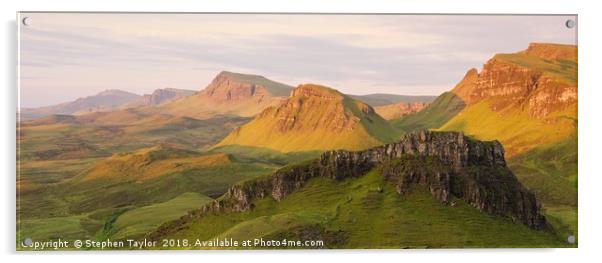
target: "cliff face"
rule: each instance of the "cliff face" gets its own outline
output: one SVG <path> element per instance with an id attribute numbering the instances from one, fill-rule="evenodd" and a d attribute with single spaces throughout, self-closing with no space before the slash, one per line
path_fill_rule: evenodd
<path id="1" fill-rule="evenodd" d="M 577 96 L 577 46 L 544 44 L 533 43 L 527 50 L 513 54 L 498 54 L 488 61 L 479 73 L 474 69 L 469 70 L 464 78 L 453 91 L 457 95 L 464 100 L 467 105 L 471 105 L 487 99 L 491 102 L 490 106 L 493 111 L 499 111 L 512 106 L 518 108 L 527 110 L 531 117 L 542 119 L 547 117 L 554 112 L 570 110 L 576 110 Z"/>
<path id="2" fill-rule="evenodd" d="M 578 94 L 577 85 L 577 46 L 571 45 L 539 44 L 531 44 L 527 50 L 510 54 L 497 54 L 485 64 L 480 72 L 475 69 L 469 70 L 464 78 L 451 92 L 466 104 L 463 109 L 441 126 L 435 127 L 439 130 L 460 131 L 480 140 L 499 140 L 504 146 L 507 157 L 511 158 L 541 146 L 556 143 L 576 134 Z"/>
<path id="3" fill-rule="evenodd" d="M 148 111 L 155 113 L 190 117 L 198 119 L 206 119 L 221 115 L 232 115 L 246 117 L 250 117 L 254 116 L 270 106 L 278 105 L 291 91 L 292 87 L 281 83 L 270 80 L 262 76 L 222 71 L 215 77 L 207 87 L 191 96 L 165 103 Z"/>
<path id="4" fill-rule="evenodd" d="M 303 84 L 294 89 L 286 100 L 282 101 L 279 105 L 266 108 L 250 122 L 236 129 L 220 142 L 217 146 L 234 145 L 241 145 L 268 148 L 284 152 L 340 149 L 361 150 L 392 141 L 396 138 L 397 133 L 386 120 L 376 114 L 372 107 L 360 101 L 355 100 L 331 88 L 313 84 Z"/>
<path id="5" fill-rule="evenodd" d="M 258 118 L 273 119 L 276 123 L 275 125 L 277 130 L 284 133 L 295 130 L 314 129 L 320 128 L 332 131 L 336 133 L 341 133 L 347 131 L 353 131 L 359 123 L 361 116 L 356 116 L 349 110 L 345 108 L 344 100 L 344 96 L 336 91 L 316 85 L 307 84 L 300 86 L 292 91 L 290 97 L 277 107 L 268 109 L 262 112 Z M 363 105 L 369 112 L 373 112 L 372 108 L 367 105 Z"/>
<path id="6" fill-rule="evenodd" d="M 201 96 L 212 97 L 216 101 L 235 101 L 247 99 L 251 97 L 256 98 L 260 103 L 265 97 L 270 95 L 263 86 L 252 83 L 239 82 L 234 79 L 227 73 L 221 72 L 223 73 L 218 74 L 208 86 L 197 95 Z"/>
<path id="7" fill-rule="evenodd" d="M 272 97 L 281 96 L 293 89 L 289 86 L 269 80 L 261 76 L 236 73 L 221 71 L 205 89 L 199 92 L 198 96 L 210 97 L 216 101 L 237 101 L 252 98 L 256 99 L 259 103 L 268 97 Z"/>
<path id="8" fill-rule="evenodd" d="M 420 131 L 405 135 L 399 142 L 357 152 L 343 151 L 331 151 L 323 153 L 320 158 L 307 163 L 286 167 L 268 176 L 233 186 L 221 198 L 182 218 L 158 230 L 154 235 L 158 235 L 166 229 L 176 227 L 203 214 L 215 212 L 238 212 L 253 209 L 253 199 L 271 197 L 278 201 L 282 200 L 294 191 L 302 187 L 310 179 L 316 177 L 326 177 L 336 180 L 362 176 L 367 172 L 375 168 L 379 170 L 385 180 L 395 185 L 399 194 L 404 195 L 411 187 L 427 187 L 436 199 L 447 205 L 455 205 L 452 197 L 461 199 L 480 211 L 493 215 L 505 217 L 534 229 L 550 229 L 546 219 L 539 212 L 540 207 L 534 195 L 522 186 L 506 165 L 503 148 L 498 141 L 486 142 L 474 140 L 456 132 L 442 132 Z"/>

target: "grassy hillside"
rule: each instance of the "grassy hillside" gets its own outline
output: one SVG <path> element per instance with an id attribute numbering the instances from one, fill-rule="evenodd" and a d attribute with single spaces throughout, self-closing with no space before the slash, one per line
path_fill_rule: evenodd
<path id="1" fill-rule="evenodd" d="M 255 207 L 251 212 L 207 214 L 166 238 L 197 238 L 208 240 L 216 237 L 241 239 L 256 238 L 286 238 L 296 240 L 302 240 L 311 237 L 324 240 L 327 248 L 385 248 L 492 247 L 528 247 L 565 246 L 553 233 L 532 230 L 523 225 L 515 224 L 506 219 L 494 217 L 481 213 L 460 200 L 454 200 L 457 206 L 447 206 L 434 199 L 427 189 L 420 187 L 414 187 L 408 195 L 400 196 L 392 185 L 384 181 L 379 173 L 375 170 L 362 177 L 337 181 L 321 177 L 312 179 L 304 186 L 278 203 L 271 198 L 265 198 L 254 201 Z"/>
<path id="2" fill-rule="evenodd" d="M 559 143 L 555 143 L 539 147 L 513 158 L 508 161 L 508 165 L 519 179 L 529 190 L 533 192 L 542 203 L 546 215 L 549 220 L 558 230 L 568 236 L 577 234 L 577 201 L 578 196 L 577 177 L 578 170 L 577 141 L 577 137 L 571 137 Z"/>
<path id="3" fill-rule="evenodd" d="M 22 124 L 18 129 L 19 161 L 66 160 L 109 156 L 114 153 L 131 151 L 160 144 L 167 144 L 175 147 L 193 150 L 207 148 L 222 139 L 233 129 L 249 121 L 251 119 L 236 117 L 218 117 L 204 120 L 182 117 L 156 116 L 152 117 L 140 116 L 128 122 L 116 124 L 104 123 L 96 119 L 92 122 L 87 121 L 92 116 L 80 116 L 75 120 L 70 118 L 73 123 L 37 121 Z"/>
<path id="4" fill-rule="evenodd" d="M 127 154 L 120 154 L 97 162 L 86 171 L 66 180 L 51 184 L 41 184 L 37 187 L 19 193 L 17 212 L 19 216 L 18 235 L 27 234 L 30 238 L 41 239 L 60 234 L 56 229 L 67 229 L 71 232 L 81 234 L 80 238 L 86 237 L 90 238 L 97 237 L 100 230 L 102 238 L 115 233 L 103 226 L 111 225 L 125 211 L 145 207 L 164 207 L 164 201 L 169 206 L 176 204 L 167 202 L 185 193 L 192 192 L 214 197 L 223 194 L 227 188 L 236 182 L 256 177 L 273 171 L 280 166 L 269 162 L 255 163 L 242 160 L 231 160 L 226 154 L 220 153 L 204 155 L 187 151 L 169 150 L 157 146 Z"/>
<path id="5" fill-rule="evenodd" d="M 253 120 L 230 133 L 217 147 L 233 145 L 267 148 L 283 152 L 306 151 L 316 151 L 336 149 L 360 150 L 393 141 L 399 138 L 399 132 L 392 127 L 369 106 L 359 101 L 350 98 L 333 89 L 317 85 L 307 84 L 296 89 L 297 95 L 292 96 L 279 106 L 266 109 Z"/>
<path id="6" fill-rule="evenodd" d="M 265 163 L 285 166 L 289 164 L 302 162 L 308 160 L 319 157 L 322 152 L 318 151 L 291 152 L 285 153 L 265 148 L 248 146 L 232 145 L 213 148 L 209 153 L 227 153 L 232 159 L 248 163 Z"/>
<path id="7" fill-rule="evenodd" d="M 217 101 L 210 97 L 194 96 L 189 96 L 154 107 L 145 107 L 143 110 L 149 113 L 156 114 L 161 114 L 161 113 L 194 118 L 199 119 L 208 119 L 221 116 L 240 117 L 252 117 L 268 107 L 278 105 L 283 99 L 283 97 L 272 97 L 263 99 L 259 98 L 255 98 L 246 100 L 227 102 Z"/>
<path id="8" fill-rule="evenodd" d="M 573 206 L 577 206 L 577 163 L 578 165 L 577 140 L 575 137 L 571 137 L 561 142 L 542 146 L 513 158 L 508 161 L 509 166 L 525 186 L 535 193 L 544 204 L 558 206 L 558 205 Z"/>
<path id="9" fill-rule="evenodd" d="M 430 105 L 415 114 L 411 114 L 396 120 L 392 120 L 391 123 L 394 127 L 407 133 L 412 131 L 424 129 L 438 128 L 454 117 L 459 112 L 465 107 L 464 102 L 457 96 L 450 92 L 445 92 L 434 100 Z"/>
<path id="10" fill-rule="evenodd" d="M 576 130 L 576 121 L 565 116 L 571 116 L 575 114 L 571 112 L 557 112 L 552 116 L 545 120 L 541 120 L 530 117 L 528 113 L 519 108 L 511 107 L 498 111 L 492 111 L 490 105 L 490 100 L 485 99 L 463 110 L 438 129 L 440 130 L 453 131 L 462 131 L 466 134 L 480 140 L 499 140 L 504 146 L 507 157 L 512 157 L 519 153 L 523 153 L 540 145 L 544 145 L 550 143 L 560 141 L 574 134 Z"/>
<path id="11" fill-rule="evenodd" d="M 107 179 L 116 182 L 134 180 L 140 181 L 147 180 L 160 176 L 187 170 L 227 165 L 231 163 L 229 156 L 225 154 L 200 155 L 196 152 L 173 148 L 167 148 L 163 146 L 157 146 L 149 148 L 144 148 L 131 153 L 126 153 L 116 154 L 102 161 L 98 162 L 84 174 L 86 175 L 80 178 L 85 181 L 103 179 Z"/>
<path id="12" fill-rule="evenodd" d="M 130 238 L 138 238 L 153 230 L 163 223 L 176 219 L 186 214 L 190 210 L 196 209 L 213 200 L 206 196 L 196 193 L 188 192 L 190 193 L 184 193 L 174 198 L 162 203 L 158 203 L 129 210 L 120 215 L 112 226 L 111 232 L 114 233 L 110 236 L 115 239 Z"/>

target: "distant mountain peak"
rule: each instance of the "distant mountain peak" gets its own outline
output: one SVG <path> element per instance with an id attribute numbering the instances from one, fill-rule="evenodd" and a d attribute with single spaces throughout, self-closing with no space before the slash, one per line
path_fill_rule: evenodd
<path id="1" fill-rule="evenodd" d="M 204 96 L 213 97 L 220 100 L 237 100 L 255 96 L 284 96 L 288 95 L 292 87 L 284 84 L 273 81 L 259 75 L 245 74 L 226 71 L 221 71 L 204 90 L 199 93 L 200 96 Z"/>

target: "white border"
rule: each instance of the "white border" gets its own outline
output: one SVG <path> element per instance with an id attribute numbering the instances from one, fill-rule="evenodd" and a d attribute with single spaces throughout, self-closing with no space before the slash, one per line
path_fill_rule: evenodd
<path id="1" fill-rule="evenodd" d="M 601 199 L 597 194 L 602 185 L 598 162 L 599 157 L 601 132 L 600 127 L 601 97 L 600 50 L 602 46 L 598 25 L 602 25 L 600 9 L 596 7 L 595 1 L 567 1 L 549 0 L 545 1 L 503 0 L 492 1 L 462 0 L 397 1 L 375 0 L 370 1 L 344 0 L 319 1 L 315 0 L 296 1 L 274 0 L 223 0 L 214 2 L 185 0 L 162 1 L 158 0 L 90 0 L 86 1 L 76 0 L 23 0 L 18 2 L 1 1 L 3 56 L 4 60 L 2 74 L 3 84 L 2 91 L 3 119 L 0 140 L 1 151 L 0 166 L 4 168 L 3 179 L 2 241 L 0 247 L 3 253 L 2 262 L 56 261 L 67 262 L 103 262 L 120 259 L 149 262 L 184 261 L 203 261 L 207 262 L 236 261 L 240 262 L 269 260 L 287 262 L 332 261 L 373 262 L 377 261 L 438 262 L 537 262 L 566 262 L 599 261 L 598 244 L 601 220 L 599 208 Z M 524 14 L 577 13 L 579 17 L 579 176 L 579 249 L 544 249 L 420 250 L 402 251 L 380 250 L 310 251 L 247 251 L 209 252 L 205 251 L 183 252 L 135 252 L 21 253 L 15 253 L 15 161 L 16 59 L 15 23 L 16 11 L 127 11 L 186 12 L 350 12 L 373 13 L 515 13 Z"/>

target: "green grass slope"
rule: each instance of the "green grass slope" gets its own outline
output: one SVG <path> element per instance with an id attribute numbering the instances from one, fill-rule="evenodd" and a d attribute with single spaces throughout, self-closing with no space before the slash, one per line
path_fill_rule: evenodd
<path id="1" fill-rule="evenodd" d="M 391 184 L 384 181 L 378 170 L 373 170 L 365 176 L 337 181 L 321 177 L 312 179 L 303 187 L 279 202 L 266 198 L 255 200 L 253 209 L 245 212 L 208 214 L 188 224 L 180 230 L 167 235 L 166 238 L 199 238 L 203 240 L 210 240 L 214 238 L 232 238 L 239 239 L 268 238 L 302 240 L 310 238 L 323 240 L 327 248 L 404 248 L 479 247 L 561 247 L 565 244 L 553 233 L 533 230 L 504 218 L 494 217 L 480 212 L 460 200 L 454 200 L 457 206 L 447 206 L 434 199 L 427 189 L 415 187 L 406 195 L 400 196 Z"/>
<path id="2" fill-rule="evenodd" d="M 525 186 L 535 193 L 544 204 L 575 206 L 577 205 L 577 167 L 578 163 L 577 142 L 577 137 L 571 137 L 561 142 L 542 146 L 513 158 L 508 161 L 509 166 Z"/>
<path id="3" fill-rule="evenodd" d="M 305 151 L 284 153 L 266 148 L 248 146 L 232 145 L 228 145 L 213 149 L 207 153 L 226 153 L 234 160 L 235 160 L 247 163 L 257 163 L 255 164 L 264 163 L 285 166 L 292 163 L 297 163 L 312 159 L 319 157 L 322 152 L 320 151 Z"/>
<path id="4" fill-rule="evenodd" d="M 556 112 L 545 119 L 538 119 L 530 117 L 528 112 L 520 108 L 514 107 L 510 107 L 497 111 L 491 110 L 491 104 L 494 102 L 490 99 L 485 99 L 464 109 L 438 129 L 444 131 L 461 131 L 468 135 L 480 140 L 497 140 L 502 143 L 506 152 L 506 157 L 510 158 L 518 154 L 523 153 L 540 146 L 561 141 L 575 134 L 577 121 L 574 118 L 566 117 L 574 114 L 571 109 L 563 112 Z"/>
<path id="5" fill-rule="evenodd" d="M 224 159 L 225 154 L 199 155 L 190 156 L 188 151 L 173 153 L 163 148 L 155 148 L 137 151 L 133 154 L 117 155 L 109 159 L 118 159 L 107 163 L 106 160 L 100 161 L 88 170 L 90 174 L 84 172 L 62 182 L 44 185 L 19 193 L 17 208 L 19 219 L 17 226 L 17 237 L 25 235 L 36 240 L 44 240 L 49 237 L 61 235 L 60 229 L 70 229 L 64 233 L 75 233 L 71 237 L 88 238 L 109 237 L 114 233 L 111 227 L 124 211 L 137 209 L 143 207 L 165 207 L 160 203 L 169 202 L 165 205 L 170 206 L 176 204 L 168 201 L 185 193 L 192 192 L 215 197 L 221 195 L 234 183 L 270 173 L 281 166 L 269 162 L 255 163 L 251 161 Z M 120 165 L 110 166 L 116 162 Z M 127 234 L 131 230 L 124 230 Z"/>
<path id="6" fill-rule="evenodd" d="M 578 196 L 577 192 L 578 188 L 577 183 L 578 164 L 577 141 L 577 137 L 571 137 L 561 142 L 542 146 L 513 158 L 508 161 L 508 166 L 525 186 L 536 195 L 538 199 L 543 203 L 543 208 L 547 218 L 555 227 L 560 232 L 568 236 L 577 234 L 577 201 Z"/>
<path id="7" fill-rule="evenodd" d="M 118 217 L 113 225 L 112 230 L 115 233 L 110 236 L 115 239 L 132 238 L 138 238 L 153 230 L 163 223 L 176 219 L 186 214 L 186 212 L 200 207 L 213 199 L 197 193 L 190 192 L 184 193 L 174 198 L 164 202 L 141 207 L 126 211 Z"/>
<path id="8" fill-rule="evenodd" d="M 391 123 L 394 127 L 406 133 L 417 130 L 425 129 L 438 128 L 443 125 L 461 111 L 465 106 L 464 102 L 461 99 L 451 92 L 445 92 L 434 100 L 431 104 L 415 114 L 411 114 L 396 120 L 392 120 Z"/>

